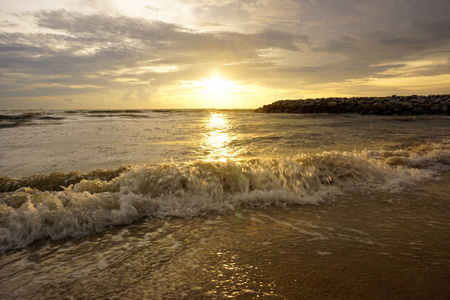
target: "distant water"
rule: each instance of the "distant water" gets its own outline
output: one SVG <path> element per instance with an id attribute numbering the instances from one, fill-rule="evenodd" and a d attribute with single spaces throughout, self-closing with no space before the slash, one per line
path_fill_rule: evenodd
<path id="1" fill-rule="evenodd" d="M 194 298 L 293 299 L 300 298 L 331 299 L 384 298 L 393 299 L 417 297 L 444 299 L 450 296 L 450 259 L 450 116 L 397 117 L 393 116 L 262 114 L 246 110 L 99 110 L 35 111 L 0 111 L 0 276 L 0 298 L 102 298 L 171 299 Z"/>

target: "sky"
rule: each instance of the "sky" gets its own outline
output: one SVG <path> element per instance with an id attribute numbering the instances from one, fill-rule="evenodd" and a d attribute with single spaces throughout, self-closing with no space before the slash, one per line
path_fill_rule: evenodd
<path id="1" fill-rule="evenodd" d="M 40 109 L 102 108 L 109 109 L 142 108 L 256 108 L 280 99 L 297 99 L 331 97 L 450 94 L 450 1 L 446 0 L 155 0 L 22 0 L 18 1 L 0 0 L 0 109 Z"/>

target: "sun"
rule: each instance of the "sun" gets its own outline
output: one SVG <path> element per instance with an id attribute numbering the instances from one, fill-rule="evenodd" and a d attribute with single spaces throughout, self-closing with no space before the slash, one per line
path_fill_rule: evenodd
<path id="1" fill-rule="evenodd" d="M 203 102 L 202 106 L 210 108 L 224 108 L 235 107 L 238 102 L 239 96 L 242 91 L 242 86 L 235 82 L 230 80 L 226 79 L 219 74 L 215 73 L 209 77 L 200 79 L 191 83 L 191 87 L 193 87 L 195 92 L 197 101 Z"/>
<path id="2" fill-rule="evenodd" d="M 231 81 L 230 81 L 223 79 L 220 75 L 216 75 L 209 78 L 204 79 L 199 82 L 199 85 L 202 91 L 203 92 L 207 94 L 216 95 L 223 95 L 231 93 L 236 89 L 236 85 Z"/>

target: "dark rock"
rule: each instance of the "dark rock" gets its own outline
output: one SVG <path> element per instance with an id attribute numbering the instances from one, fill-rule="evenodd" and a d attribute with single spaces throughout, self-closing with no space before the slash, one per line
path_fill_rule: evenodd
<path id="1" fill-rule="evenodd" d="M 407 96 L 401 96 L 393 95 L 390 97 L 377 97 L 329 98 L 286 100 L 280 100 L 255 110 L 256 112 L 275 113 L 332 113 L 336 114 L 347 113 L 362 114 L 395 115 L 440 114 L 450 115 L 450 95 L 439 95 L 419 96 L 415 95 Z"/>
<path id="2" fill-rule="evenodd" d="M 338 105 L 339 104 L 335 101 L 328 101 L 327 104 L 328 107 L 334 107 Z"/>
<path id="3" fill-rule="evenodd" d="M 359 105 L 363 104 L 368 100 L 366 99 L 359 99 L 361 100 L 357 100 L 357 104 Z"/>

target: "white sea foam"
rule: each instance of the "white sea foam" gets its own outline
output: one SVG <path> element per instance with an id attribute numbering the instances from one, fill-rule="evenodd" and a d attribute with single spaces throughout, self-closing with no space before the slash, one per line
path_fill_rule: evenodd
<path id="1" fill-rule="evenodd" d="M 0 252 L 25 246 L 36 240 L 44 238 L 57 239 L 82 236 L 112 226 L 131 223 L 144 217 L 178 217 L 187 218 L 210 213 L 224 213 L 242 208 L 246 209 L 263 208 L 271 205 L 320 204 L 332 200 L 335 195 L 354 188 L 367 187 L 389 191 L 397 191 L 403 187 L 422 181 L 450 168 L 450 146 L 448 140 L 441 143 L 394 151 L 330 152 L 273 159 L 258 159 L 245 161 L 172 163 L 134 167 L 109 181 L 97 179 L 84 180 L 61 191 L 42 191 L 25 187 L 14 192 L 2 193 L 0 197 Z"/>
<path id="2" fill-rule="evenodd" d="M 369 157 L 380 159 L 393 168 L 397 166 L 401 167 L 432 170 L 440 172 L 450 170 L 450 139 L 446 139 L 439 143 L 430 143 L 405 149 L 401 149 L 394 151 L 372 151 L 367 153 Z"/>

